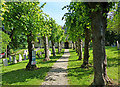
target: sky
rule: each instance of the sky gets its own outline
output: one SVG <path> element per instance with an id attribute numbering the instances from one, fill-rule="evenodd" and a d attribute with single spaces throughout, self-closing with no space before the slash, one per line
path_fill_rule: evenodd
<path id="1" fill-rule="evenodd" d="M 62 26 L 63 26 L 65 22 L 66 21 L 62 20 L 62 18 L 67 11 L 67 9 L 62 10 L 63 7 L 67 5 L 69 5 L 70 1 L 71 0 L 66 1 L 68 2 L 63 2 L 57 1 L 59 2 L 55 1 L 53 2 L 47 1 L 46 4 L 42 10 L 43 10 L 43 12 L 47 14 L 55 20 L 57 24 L 61 25 Z M 41 2 L 41 6 L 43 3 L 45 2 Z"/>

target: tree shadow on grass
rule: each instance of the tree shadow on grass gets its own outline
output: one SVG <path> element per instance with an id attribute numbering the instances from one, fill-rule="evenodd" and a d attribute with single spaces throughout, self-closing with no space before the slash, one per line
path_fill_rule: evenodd
<path id="1" fill-rule="evenodd" d="M 120 59 L 113 57 L 115 58 L 111 58 L 107 57 L 107 66 L 110 67 L 114 67 L 112 66 L 117 67 L 118 67 L 119 63 L 118 64 L 119 60 Z"/>
<path id="2" fill-rule="evenodd" d="M 19 69 L 14 71 L 3 73 L 2 76 L 3 85 L 5 84 L 3 83 L 11 84 L 19 82 L 28 82 L 25 80 L 30 79 L 34 79 L 35 78 L 40 79 L 44 79 L 46 75 L 46 74 L 50 69 L 52 67 L 42 67 L 38 69 L 33 71 L 28 71 L 24 69 Z"/>
<path id="3" fill-rule="evenodd" d="M 46 64 L 51 63 L 57 62 L 55 61 L 61 57 L 62 56 L 51 56 L 49 61 L 44 61 L 43 63 L 43 60 L 37 63 L 44 64 L 48 63 Z M 44 59 L 44 58 L 43 57 L 43 59 Z M 54 59 L 56 60 L 53 60 Z"/>
<path id="4" fill-rule="evenodd" d="M 82 78 L 91 74 L 93 74 L 93 68 L 87 69 L 79 68 L 81 67 L 77 67 L 75 68 L 69 68 L 68 71 L 69 71 L 68 76 L 69 77 L 73 76 L 79 78 L 77 79 L 82 79 Z"/>

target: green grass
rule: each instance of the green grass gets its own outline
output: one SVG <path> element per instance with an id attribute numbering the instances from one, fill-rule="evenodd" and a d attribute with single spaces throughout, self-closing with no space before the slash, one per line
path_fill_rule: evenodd
<path id="1" fill-rule="evenodd" d="M 94 75 L 93 71 L 93 67 L 89 67 L 89 69 L 84 69 L 80 68 L 83 62 L 83 59 L 79 61 L 78 60 L 77 61 L 78 57 L 75 51 L 71 49 L 70 50 L 70 56 L 68 66 L 68 72 L 69 84 L 72 85 L 90 85 L 93 81 L 94 77 L 93 73 Z M 110 79 L 111 79 L 116 83 L 118 83 L 118 52 L 117 47 L 106 47 L 107 61 L 108 65 L 107 69 L 107 73 Z M 90 56 L 89 61 L 93 66 L 93 60 L 92 47 L 90 50 Z"/>
<path id="2" fill-rule="evenodd" d="M 50 69 L 53 64 L 58 59 L 63 55 L 64 51 L 64 48 L 61 53 L 62 54 L 57 54 L 56 57 L 52 57 L 52 54 L 50 57 L 51 60 L 46 62 L 43 61 L 44 57 L 44 56 L 41 58 L 36 57 L 37 64 L 36 64 L 39 69 L 33 71 L 29 71 L 25 70 L 26 66 L 28 62 L 28 60 L 23 61 L 16 64 L 10 64 L 12 65 L 2 67 L 2 84 L 5 85 L 42 85 L 40 84 L 44 81 L 46 74 L 47 76 L 47 73 Z M 56 51 L 57 53 L 57 48 Z M 38 50 L 37 52 L 39 52 Z"/>

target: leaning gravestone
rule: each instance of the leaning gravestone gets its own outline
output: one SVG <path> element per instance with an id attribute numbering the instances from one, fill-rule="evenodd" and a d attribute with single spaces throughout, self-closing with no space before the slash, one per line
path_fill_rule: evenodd
<path id="1" fill-rule="evenodd" d="M 16 57 L 14 55 L 13 59 L 13 63 L 17 63 Z"/>
<path id="2" fill-rule="evenodd" d="M 26 60 L 26 54 L 23 54 L 24 60 Z"/>
<path id="3" fill-rule="evenodd" d="M 8 66 L 8 60 L 7 59 L 3 59 L 3 64 L 4 66 Z"/>
<path id="4" fill-rule="evenodd" d="M 20 53 L 19 55 L 19 62 L 23 61 L 22 60 L 22 57 Z"/>
<path id="5" fill-rule="evenodd" d="M 10 55 L 9 57 L 9 61 L 11 64 L 12 60 L 12 57 Z"/>

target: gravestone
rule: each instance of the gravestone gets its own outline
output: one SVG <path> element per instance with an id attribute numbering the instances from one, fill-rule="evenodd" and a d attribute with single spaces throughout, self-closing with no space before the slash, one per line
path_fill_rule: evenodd
<path id="1" fill-rule="evenodd" d="M 49 56 L 51 56 L 51 51 L 49 51 Z"/>
<path id="2" fill-rule="evenodd" d="M 24 60 L 26 60 L 26 54 L 23 54 Z"/>
<path id="3" fill-rule="evenodd" d="M 117 40 L 117 48 L 119 51 L 119 42 Z"/>
<path id="4" fill-rule="evenodd" d="M 10 55 L 9 57 L 9 61 L 11 64 L 12 60 L 12 57 Z"/>
<path id="5" fill-rule="evenodd" d="M 31 65 L 36 65 L 36 51 L 32 51 L 32 58 Z"/>
<path id="6" fill-rule="evenodd" d="M 22 60 L 22 57 L 20 53 L 19 55 L 19 62 L 23 61 Z"/>
<path id="7" fill-rule="evenodd" d="M 28 50 L 26 50 L 26 57 L 28 54 Z"/>
<path id="8" fill-rule="evenodd" d="M 16 57 L 14 55 L 13 59 L 13 63 L 17 63 Z"/>
<path id="9" fill-rule="evenodd" d="M 7 59 L 3 59 L 3 64 L 4 66 L 8 66 L 8 60 Z"/>
<path id="10" fill-rule="evenodd" d="M 40 52 L 40 57 L 42 57 L 42 52 Z"/>

